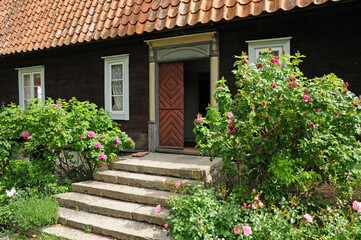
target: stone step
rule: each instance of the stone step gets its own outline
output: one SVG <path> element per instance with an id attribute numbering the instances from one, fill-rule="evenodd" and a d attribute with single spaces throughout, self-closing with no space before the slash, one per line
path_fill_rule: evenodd
<path id="1" fill-rule="evenodd" d="M 88 194 L 100 196 L 132 202 L 142 203 L 143 204 L 157 206 L 155 205 L 167 206 L 166 201 L 172 193 L 165 191 L 150 189 L 141 188 L 123 185 L 110 183 L 101 182 L 93 181 L 86 181 L 72 184 L 72 190 L 75 192 Z"/>
<path id="2" fill-rule="evenodd" d="M 205 185 L 198 181 L 186 179 L 170 177 L 168 176 L 159 176 L 139 173 L 110 170 L 105 170 L 107 171 L 98 172 L 94 174 L 94 179 L 100 181 L 119 184 L 146 188 L 153 189 L 164 190 L 168 191 L 174 188 L 174 184 L 178 182 L 182 182 L 187 185 L 194 184 L 198 184 Z"/>
<path id="3" fill-rule="evenodd" d="M 127 239 L 162 240 L 171 239 L 167 236 L 167 232 L 161 227 L 150 224 L 119 218 L 110 217 L 86 212 L 82 211 L 78 211 L 66 208 L 59 207 L 59 215 L 60 217 L 59 222 L 64 225 L 74 228 L 79 229 L 89 228 L 92 233 L 101 234 L 105 236 L 109 236 L 113 237 L 117 239 Z"/>
<path id="4" fill-rule="evenodd" d="M 190 179 L 202 180 L 203 182 L 205 176 L 210 174 L 211 171 L 218 167 L 221 163 L 221 159 L 216 159 L 212 162 L 209 161 L 209 158 L 196 156 L 183 155 L 167 154 L 152 153 L 141 158 L 136 158 L 129 156 L 124 156 L 116 157 L 114 162 L 110 166 L 111 168 L 130 172 L 145 173 L 157 175 L 170 176 L 183 178 Z"/>
<path id="5" fill-rule="evenodd" d="M 87 212 L 109 216 L 123 218 L 125 218 L 158 225 L 163 226 L 165 222 L 163 219 L 167 217 L 169 213 L 167 209 L 162 208 L 161 213 L 155 213 L 155 206 L 149 206 L 137 203 L 126 202 L 119 200 L 117 200 L 90 195 L 73 192 L 69 192 L 56 195 L 56 199 L 61 206 L 85 211 Z"/>
<path id="6" fill-rule="evenodd" d="M 114 238 L 111 238 L 103 236 L 98 235 L 94 233 L 87 233 L 83 231 L 65 226 L 60 224 L 55 225 L 43 228 L 42 231 L 44 233 L 54 235 L 60 238 L 65 238 L 71 240 L 114 240 Z"/>

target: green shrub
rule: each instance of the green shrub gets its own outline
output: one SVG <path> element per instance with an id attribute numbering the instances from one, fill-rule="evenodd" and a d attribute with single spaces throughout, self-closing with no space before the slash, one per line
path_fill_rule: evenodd
<path id="1" fill-rule="evenodd" d="M 20 196 L 15 197 L 12 207 L 13 209 L 12 216 L 13 214 L 13 219 L 23 230 L 27 230 L 32 227 L 36 226 L 40 227 L 57 223 L 59 218 L 58 213 L 58 205 L 55 199 L 50 196 L 33 195 L 28 197 Z"/>
<path id="2" fill-rule="evenodd" d="M 301 61 L 301 55 L 291 56 L 282 54 L 279 59 L 271 55 L 271 51 L 267 50 L 259 58 L 256 64 L 249 63 L 246 54 L 242 55 L 235 63 L 236 68 L 233 72 L 236 78 L 237 93 L 232 95 L 229 90 L 224 79 L 219 81 L 214 95 L 218 105 L 209 107 L 205 118 L 199 115 L 195 121 L 195 129 L 197 145 L 203 155 L 208 154 L 213 157 L 221 156 L 223 160 L 223 171 L 229 173 L 231 179 L 239 173 L 240 183 L 246 186 L 252 185 L 260 189 L 265 189 L 268 194 L 267 198 L 280 199 L 285 196 L 290 189 L 297 194 L 303 194 L 308 197 L 322 184 L 327 182 L 337 186 L 343 196 L 350 197 L 353 189 L 360 183 L 360 143 L 357 139 L 360 134 L 361 113 L 360 99 L 348 89 L 349 84 L 332 74 L 310 79 L 305 78 L 297 66 Z"/>
<path id="3" fill-rule="evenodd" d="M 311 211 L 301 204 L 297 198 L 292 198 L 289 202 L 283 199 L 275 205 L 264 203 L 262 192 L 252 191 L 247 193 L 237 188 L 226 198 L 224 190 L 216 191 L 213 189 L 204 189 L 200 187 L 196 187 L 191 190 L 195 193 L 191 195 L 184 194 L 171 196 L 168 202 L 171 208 L 167 224 L 169 235 L 176 240 L 190 239 L 194 240 L 209 239 L 250 239 L 265 240 L 270 239 L 274 240 L 293 239 L 351 239 L 355 240 L 361 238 L 361 214 L 354 210 L 347 204 L 342 204 L 338 207 L 316 208 L 316 211 Z"/>
<path id="4" fill-rule="evenodd" d="M 11 160 L 8 165 L 3 174 L 0 175 L 0 181 L 5 188 L 8 189 L 15 187 L 16 189 L 21 188 L 25 189 L 26 188 L 39 186 L 43 187 L 49 183 L 56 183 L 55 177 L 52 173 L 48 172 L 44 172 L 35 165 L 35 167 L 30 161 L 24 160 Z"/>
<path id="5" fill-rule="evenodd" d="M 108 113 L 103 109 L 98 109 L 96 105 L 88 102 L 79 102 L 74 98 L 68 101 L 60 99 L 55 102 L 49 99 L 44 103 L 36 99 L 29 101 L 27 108 L 23 109 L 13 104 L 6 107 L 0 113 L 0 143 L 6 144 L 7 147 L 13 149 L 19 149 L 22 156 L 29 159 L 33 164 L 44 171 L 53 172 L 55 165 L 67 174 L 77 178 L 91 178 L 94 171 L 102 165 L 111 161 L 117 153 L 125 148 L 129 149 L 134 148 L 134 142 L 123 132 L 119 129 L 118 124 L 111 120 Z M 9 154 L 15 155 L 13 152 L 5 151 L 0 151 L 0 163 L 4 170 L 9 163 Z"/>

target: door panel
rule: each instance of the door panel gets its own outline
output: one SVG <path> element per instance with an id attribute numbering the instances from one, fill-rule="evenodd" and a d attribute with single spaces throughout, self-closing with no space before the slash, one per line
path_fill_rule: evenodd
<path id="1" fill-rule="evenodd" d="M 159 147 L 183 149 L 184 145 L 184 94 L 183 71 L 183 62 L 177 62 L 175 63 L 164 63 L 159 65 L 159 143 Z"/>

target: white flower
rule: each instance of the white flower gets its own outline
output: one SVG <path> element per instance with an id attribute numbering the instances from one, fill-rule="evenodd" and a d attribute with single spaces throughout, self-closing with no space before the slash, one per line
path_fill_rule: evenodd
<path id="1" fill-rule="evenodd" d="M 14 186 L 10 191 L 6 190 L 6 195 L 10 198 L 16 194 L 16 191 Z"/>

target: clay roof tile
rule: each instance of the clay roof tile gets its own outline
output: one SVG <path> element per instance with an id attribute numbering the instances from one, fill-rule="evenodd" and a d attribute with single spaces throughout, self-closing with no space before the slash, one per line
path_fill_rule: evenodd
<path id="1" fill-rule="evenodd" d="M 160 31 L 165 28 L 169 29 L 213 21 L 230 20 L 236 18 L 244 18 L 251 15 L 256 16 L 266 12 L 271 13 L 281 9 L 288 12 L 296 7 L 304 8 L 312 4 L 323 4 L 327 2 L 336 2 L 345 0 L 51 0 L 23 1 L 1 0 L 0 9 L 0 56 L 24 51 L 28 51 L 79 43 L 85 41 L 89 42 L 95 40 L 127 35 L 140 34 L 145 32 Z"/>

